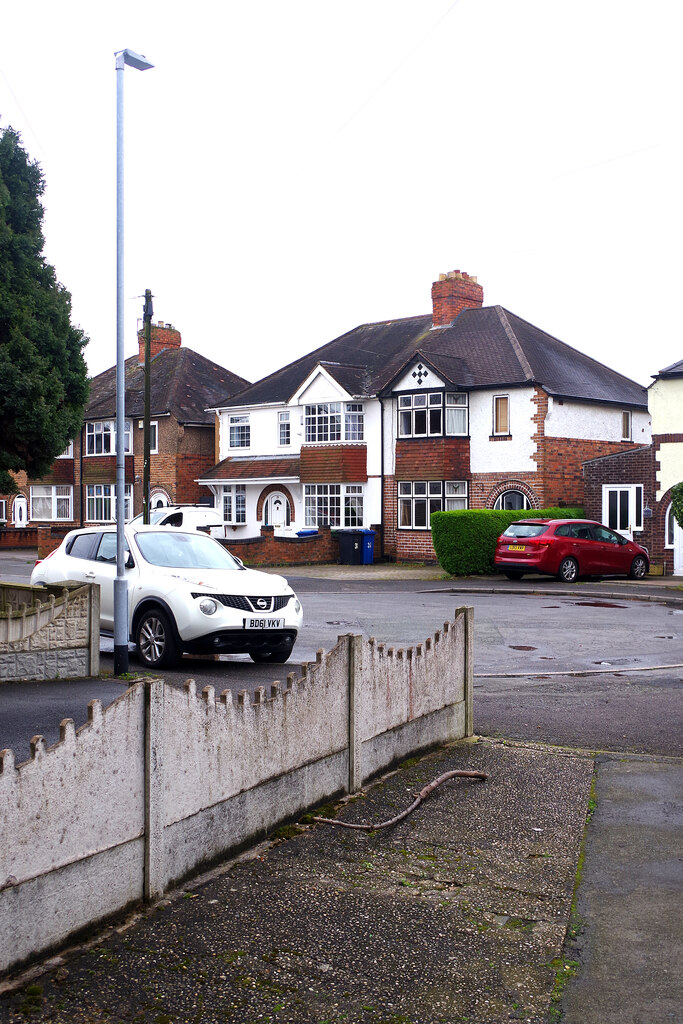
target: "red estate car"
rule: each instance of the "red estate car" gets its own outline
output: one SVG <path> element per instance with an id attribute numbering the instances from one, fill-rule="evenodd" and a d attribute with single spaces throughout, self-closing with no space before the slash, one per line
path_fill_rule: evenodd
<path id="1" fill-rule="evenodd" d="M 597 522 L 585 520 L 560 520 L 520 519 L 510 525 L 498 539 L 495 555 L 495 568 L 511 579 L 519 579 L 528 572 L 556 575 L 561 581 L 571 583 L 580 575 L 627 575 L 634 579 L 642 579 L 649 570 L 648 550 Z"/>

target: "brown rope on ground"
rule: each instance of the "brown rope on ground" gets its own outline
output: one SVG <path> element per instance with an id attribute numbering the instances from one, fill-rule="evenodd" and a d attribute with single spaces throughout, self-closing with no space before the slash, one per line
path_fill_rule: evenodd
<path id="1" fill-rule="evenodd" d="M 312 817 L 314 821 L 358 830 L 371 831 L 387 828 L 397 823 L 406 817 L 412 812 L 441 784 L 455 777 L 471 778 L 485 781 L 488 777 L 488 773 L 475 771 L 468 771 L 454 770 L 445 773 L 431 782 L 415 795 L 415 801 L 405 810 L 391 819 L 375 824 L 359 824 L 317 816 Z"/>

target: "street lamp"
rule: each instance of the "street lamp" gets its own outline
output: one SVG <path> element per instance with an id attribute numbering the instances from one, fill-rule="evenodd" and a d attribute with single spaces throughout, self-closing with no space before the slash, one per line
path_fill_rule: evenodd
<path id="1" fill-rule="evenodd" d="M 123 129 L 123 98 L 124 66 L 128 65 L 139 70 L 148 70 L 154 65 L 143 56 L 129 49 L 125 49 L 116 53 L 117 105 L 117 305 L 116 376 L 116 477 L 117 573 L 114 583 L 114 675 L 118 676 L 128 671 L 128 599 L 124 557 L 125 539 L 124 534 L 125 512 L 125 370 L 124 347 L 124 267 Z"/>

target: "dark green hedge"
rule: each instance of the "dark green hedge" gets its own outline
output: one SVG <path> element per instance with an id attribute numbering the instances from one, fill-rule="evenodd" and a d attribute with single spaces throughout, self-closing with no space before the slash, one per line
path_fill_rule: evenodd
<path id="1" fill-rule="evenodd" d="M 483 510 L 464 510 L 433 513 L 431 517 L 432 540 L 439 563 L 451 575 L 467 575 L 493 572 L 496 540 L 512 522 L 524 518 L 559 519 L 584 517 L 583 508 L 548 508 L 537 510 L 513 511 Z"/>

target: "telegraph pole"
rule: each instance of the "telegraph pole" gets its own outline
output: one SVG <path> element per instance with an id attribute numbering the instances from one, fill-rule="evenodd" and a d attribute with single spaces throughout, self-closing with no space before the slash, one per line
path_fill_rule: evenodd
<path id="1" fill-rule="evenodd" d="M 148 525 L 150 521 L 150 423 L 151 357 L 151 323 L 153 315 L 152 293 L 150 289 L 146 289 L 143 310 L 145 357 L 144 419 L 143 440 L 143 522 Z"/>

